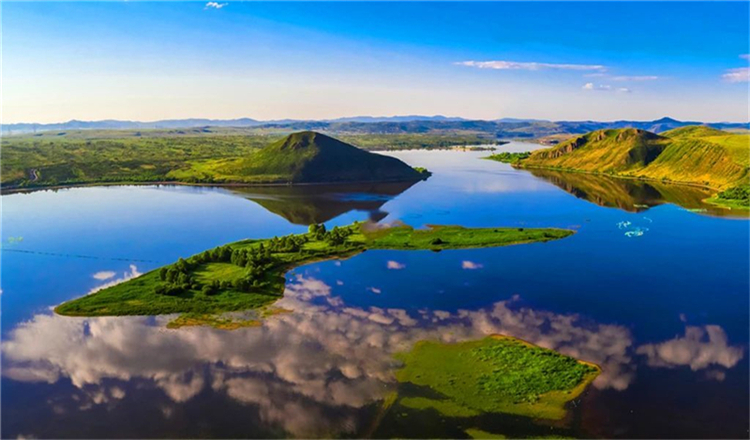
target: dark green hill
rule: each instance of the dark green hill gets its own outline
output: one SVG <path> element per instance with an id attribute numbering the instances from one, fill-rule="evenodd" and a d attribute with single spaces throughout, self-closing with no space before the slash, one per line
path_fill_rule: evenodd
<path id="1" fill-rule="evenodd" d="M 412 168 L 400 160 L 395 158 L 365 151 L 325 135 L 310 131 L 305 131 L 292 134 L 242 159 L 226 163 L 216 169 L 224 175 L 250 177 L 257 182 L 312 183 L 364 182 L 414 181 L 428 177 L 425 171 Z"/>

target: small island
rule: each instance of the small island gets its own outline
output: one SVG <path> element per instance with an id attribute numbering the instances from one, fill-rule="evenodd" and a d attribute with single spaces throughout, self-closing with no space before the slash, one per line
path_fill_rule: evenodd
<path id="1" fill-rule="evenodd" d="M 466 228 L 458 226 L 432 226 L 426 229 L 415 229 L 407 225 L 386 226 L 360 222 L 347 226 L 328 229 L 322 224 L 312 224 L 307 233 L 258 240 L 248 239 L 214 248 L 116 285 L 62 304 L 54 308 L 57 314 L 72 316 L 103 316 L 183 314 L 172 326 L 209 324 L 222 328 L 234 328 L 244 325 L 256 325 L 256 320 L 240 323 L 214 316 L 226 312 L 264 309 L 283 296 L 286 272 L 295 267 L 322 260 L 346 258 L 370 249 L 442 251 L 446 250 L 491 247 L 555 240 L 572 235 L 575 231 L 555 228 Z"/>
<path id="2" fill-rule="evenodd" d="M 512 337 L 496 335 L 479 340 L 456 343 L 443 343 L 432 341 L 422 341 L 416 344 L 411 351 L 397 354 L 397 358 L 405 365 L 395 374 L 399 383 L 429 388 L 430 392 L 420 396 L 408 395 L 399 396 L 398 405 L 414 409 L 433 409 L 447 417 L 471 417 L 486 413 L 504 413 L 536 418 L 558 420 L 566 416 L 565 404 L 579 396 L 601 371 L 599 367 L 526 342 Z"/>

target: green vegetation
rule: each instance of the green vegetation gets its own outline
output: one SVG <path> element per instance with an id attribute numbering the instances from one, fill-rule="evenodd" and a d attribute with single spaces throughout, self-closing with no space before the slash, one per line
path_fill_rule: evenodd
<path id="1" fill-rule="evenodd" d="M 746 184 L 744 185 L 739 185 L 728 189 L 717 194 L 706 200 L 706 202 L 730 209 L 738 209 L 746 211 L 750 208 L 750 184 Z"/>
<path id="2" fill-rule="evenodd" d="M 429 388 L 435 396 L 405 396 L 399 401 L 400 405 L 416 409 L 432 408 L 449 417 L 469 417 L 483 413 L 505 413 L 545 419 L 562 419 L 565 415 L 565 404 L 582 393 L 586 387 L 601 372 L 598 367 L 525 342 L 514 338 L 502 336 L 493 336 L 480 340 L 453 344 L 425 341 L 418 342 L 410 352 L 397 354 L 397 358 L 404 363 L 404 367 L 396 373 L 397 381 Z"/>
<path id="3" fill-rule="evenodd" d="M 231 161 L 223 160 L 200 164 L 181 174 L 177 177 L 205 178 L 213 181 L 252 183 L 256 182 L 291 183 L 371 182 L 378 181 L 413 181 L 429 177 L 427 170 L 417 171 L 396 158 L 370 153 L 322 134 L 307 131 L 292 134 L 244 158 Z"/>
<path id="4" fill-rule="evenodd" d="M 217 321 L 205 316 L 235 311 L 261 309 L 270 305 L 283 295 L 286 272 L 294 267 L 325 259 L 348 257 L 368 249 L 381 249 L 438 250 L 489 247 L 558 239 L 571 235 L 573 231 L 560 229 L 486 228 L 469 229 L 456 226 L 433 227 L 426 230 L 417 230 L 407 226 L 377 228 L 364 224 L 356 223 L 346 227 L 327 230 L 324 225 L 311 225 L 308 233 L 261 240 L 245 240 L 211 249 L 125 282 L 59 305 L 54 311 L 62 315 L 83 316 L 153 315 L 177 313 L 189 314 L 174 326 L 198 322 L 228 324 L 222 319 Z"/>
<path id="5" fill-rule="evenodd" d="M 285 133 L 278 131 L 206 127 L 190 129 L 156 130 L 80 130 L 68 132 L 51 132 L 20 136 L 5 136 L 1 142 L 3 159 L 0 165 L 3 191 L 67 185 L 168 182 L 198 184 L 232 183 L 231 176 L 219 176 L 222 169 L 248 157 L 271 143 L 284 138 Z M 396 134 L 342 134 L 342 139 L 361 148 L 389 150 L 447 148 L 458 145 L 475 145 L 491 143 L 491 139 L 472 135 Z"/>
<path id="6" fill-rule="evenodd" d="M 593 132 L 575 138 L 549 149 L 535 151 L 526 159 L 520 162 L 520 166 L 528 168 L 547 168 L 571 171 L 579 171 L 622 177 L 660 180 L 665 182 L 686 183 L 721 189 L 728 188 L 746 180 L 748 176 L 748 155 L 750 151 L 750 136 L 726 133 L 707 127 L 682 127 L 659 135 L 641 130 L 631 129 L 603 130 Z"/>
<path id="7" fill-rule="evenodd" d="M 530 169 L 546 169 L 564 171 L 572 171 L 643 180 L 657 180 L 663 183 L 685 183 L 723 191 L 704 201 L 722 207 L 746 209 L 750 203 L 746 198 L 743 189 L 750 185 L 750 134 L 733 134 L 705 126 L 687 126 L 664 132 L 660 135 L 637 129 L 601 130 L 571 139 L 552 148 L 535 151 L 527 158 L 516 161 L 514 165 Z"/>
<path id="8" fill-rule="evenodd" d="M 529 152 L 503 152 L 494 154 L 487 157 L 484 159 L 494 160 L 500 162 L 514 164 L 528 158 L 532 154 Z"/>

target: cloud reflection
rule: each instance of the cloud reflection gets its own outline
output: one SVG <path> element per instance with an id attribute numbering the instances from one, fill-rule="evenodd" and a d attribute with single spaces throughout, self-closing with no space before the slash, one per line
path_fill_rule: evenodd
<path id="1" fill-rule="evenodd" d="M 173 403 L 187 402 L 207 387 L 248 405 L 256 406 L 262 420 L 295 436 L 331 436 L 334 432 L 353 434 L 361 423 L 353 411 L 381 398 L 396 386 L 392 371 L 398 366 L 392 354 L 410 348 L 416 341 L 427 339 L 455 342 L 499 333 L 514 336 L 574 357 L 599 364 L 604 370 L 594 384 L 598 388 L 626 389 L 633 378 L 631 333 L 624 327 L 586 322 L 576 315 L 563 315 L 521 307 L 518 298 L 498 302 L 484 309 L 450 312 L 423 310 L 411 313 L 401 309 L 349 307 L 320 280 L 299 276 L 286 287 L 285 296 L 276 305 L 295 312 L 269 317 L 261 327 L 228 332 L 205 327 L 168 330 L 163 327 L 170 317 L 122 317 L 79 318 L 39 315 L 15 328 L 4 343 L 5 376 L 18 381 L 54 383 L 65 378 L 91 396 L 91 388 L 99 387 L 94 404 L 127 397 L 124 389 L 113 390 L 104 380 L 145 380 L 160 388 Z M 695 369 L 716 363 L 726 367 L 736 364 L 743 353 L 727 345 L 725 336 L 719 327 L 706 327 L 707 341 L 697 328 L 688 329 L 687 337 L 637 349 L 655 362 L 690 365 Z"/>
<path id="2" fill-rule="evenodd" d="M 694 372 L 715 365 L 730 368 L 737 364 L 743 357 L 743 348 L 730 346 L 725 332 L 721 327 L 714 325 L 708 325 L 704 327 L 686 326 L 685 336 L 677 338 L 661 343 L 643 345 L 637 349 L 637 353 L 647 356 L 649 366 L 672 368 L 680 366 L 689 366 Z M 723 373 L 714 371 L 708 375 L 716 379 L 723 378 Z"/>

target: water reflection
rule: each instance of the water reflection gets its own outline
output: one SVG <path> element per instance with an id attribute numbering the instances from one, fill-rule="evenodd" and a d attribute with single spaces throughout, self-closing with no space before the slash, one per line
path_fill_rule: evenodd
<path id="1" fill-rule="evenodd" d="M 290 186 L 234 188 L 232 192 L 255 202 L 269 211 L 282 217 L 294 224 L 303 225 L 326 222 L 345 213 L 355 210 L 369 212 L 371 221 L 378 221 L 387 216 L 386 212 L 380 211 L 383 204 L 407 190 L 417 182 L 404 182 L 374 183 L 328 185 Z"/>
<path id="2" fill-rule="evenodd" d="M 393 352 L 408 350 L 417 340 L 432 339 L 454 342 L 497 333 L 511 335 L 602 366 L 603 372 L 593 385 L 600 389 L 625 390 L 635 377 L 634 353 L 645 354 L 653 365 L 689 365 L 693 370 L 710 366 L 732 368 L 743 356 L 741 349 L 729 346 L 722 330 L 718 326 L 688 327 L 686 337 L 634 349 L 632 335 L 626 327 L 589 322 L 576 315 L 567 315 L 525 308 L 518 297 L 477 310 L 459 310 L 454 313 L 426 309 L 411 314 L 402 309 L 350 307 L 332 293 L 332 287 L 317 279 L 298 276 L 287 287 L 284 297 L 277 305 L 294 311 L 268 318 L 262 327 L 227 332 L 208 328 L 164 329 L 169 317 L 73 318 L 42 314 L 17 326 L 3 343 L 4 376 L 15 381 L 52 384 L 69 380 L 78 391 L 73 399 L 53 400 L 58 416 L 127 400 L 128 394 L 144 387 L 160 389 L 170 402 L 164 409 L 193 400 L 207 392 L 223 394 L 234 401 L 257 408 L 257 417 L 268 429 L 280 429 L 293 436 L 357 435 L 373 418 L 367 407 L 395 388 Z M 131 399 L 136 406 L 140 398 Z"/>
<path id="3" fill-rule="evenodd" d="M 719 216 L 725 216 L 746 217 L 748 213 L 720 208 L 703 202 L 707 198 L 714 194 L 707 189 L 683 185 L 665 184 L 654 181 L 645 181 L 633 179 L 614 178 L 600 175 L 539 169 L 528 169 L 533 175 L 544 179 L 579 198 L 583 199 L 601 206 L 618 208 L 630 212 L 642 212 L 652 207 L 667 203 L 674 204 L 687 209 Z"/>
<path id="4" fill-rule="evenodd" d="M 743 350 L 739 347 L 729 346 L 726 334 L 720 326 L 708 325 L 704 328 L 691 326 L 686 327 L 685 335 L 662 343 L 644 345 L 638 348 L 637 353 L 646 355 L 650 366 L 674 368 L 680 366 L 688 366 L 694 371 L 703 369 L 715 365 L 730 368 L 736 365 L 743 357 Z"/>

